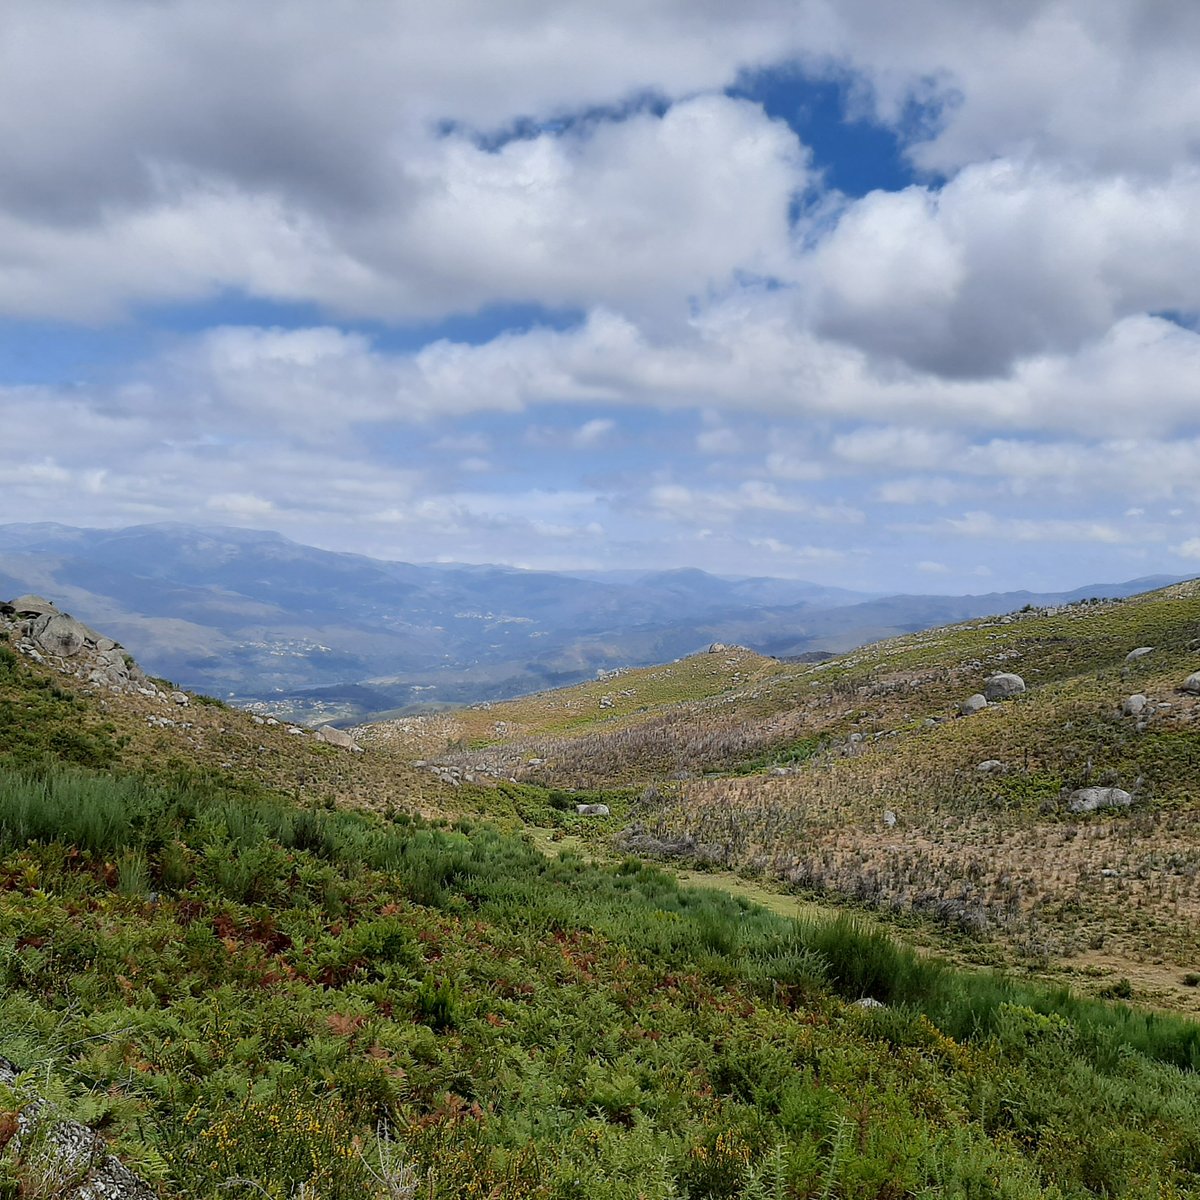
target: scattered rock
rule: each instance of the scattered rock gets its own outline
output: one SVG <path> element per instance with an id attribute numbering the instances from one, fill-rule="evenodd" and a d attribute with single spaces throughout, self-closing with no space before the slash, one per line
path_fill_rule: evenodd
<path id="1" fill-rule="evenodd" d="M 1111 878 L 1119 877 L 1119 871 L 1112 868 L 1102 868 L 1099 873 L 1102 877 Z"/>
<path id="2" fill-rule="evenodd" d="M 853 1001 L 851 1006 L 859 1009 L 870 1010 L 884 1009 L 888 1005 L 870 996 Z"/>
<path id="3" fill-rule="evenodd" d="M 1188 693 L 1200 695 L 1200 672 L 1195 672 L 1188 677 L 1181 686 L 1181 690 Z"/>
<path id="4" fill-rule="evenodd" d="M 1130 663 L 1138 660 L 1153 652 L 1154 647 L 1147 646 L 1143 646 L 1130 651 L 1125 657 L 1125 662 Z"/>
<path id="5" fill-rule="evenodd" d="M 1074 790 L 1068 795 L 1067 811 L 1074 814 L 1088 813 L 1103 809 L 1127 807 L 1132 803 L 1132 797 L 1130 793 L 1122 789 L 1114 787 L 1089 787 Z"/>
<path id="6" fill-rule="evenodd" d="M 976 693 L 961 703 L 959 710 L 961 715 L 966 716 L 971 715 L 988 707 L 988 699 L 982 694 Z"/>
<path id="7" fill-rule="evenodd" d="M 1027 686 L 1021 676 L 1011 673 L 1003 672 L 994 675 L 985 680 L 983 693 L 985 698 L 990 702 L 1001 701 L 1008 699 L 1025 692 Z"/>
<path id="8" fill-rule="evenodd" d="M 883 816 L 884 825 L 888 828 L 894 828 L 897 823 L 897 815 L 891 810 L 885 810 Z"/>
<path id="9" fill-rule="evenodd" d="M 976 768 L 977 772 L 988 774 L 1002 772 L 1005 768 L 1005 764 L 999 760 L 989 759 L 979 763 Z"/>
<path id="10" fill-rule="evenodd" d="M 171 691 L 170 698 L 178 707 L 188 707 L 190 704 L 190 699 L 186 693 L 179 691 Z"/>
<path id="11" fill-rule="evenodd" d="M 1133 694 L 1125 699 L 1122 704 L 1122 714 L 1126 716 L 1137 716 L 1142 712 L 1148 702 L 1147 697 L 1142 694 Z"/>
<path id="12" fill-rule="evenodd" d="M 610 815 L 610 808 L 606 804 L 576 804 L 576 814 L 586 816 L 596 816 L 605 817 Z"/>

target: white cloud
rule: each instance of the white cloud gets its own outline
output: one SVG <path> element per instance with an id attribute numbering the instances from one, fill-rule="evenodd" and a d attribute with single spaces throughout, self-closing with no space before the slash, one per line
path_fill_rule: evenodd
<path id="1" fill-rule="evenodd" d="M 875 487 L 874 494 L 879 501 L 886 504 L 916 505 L 930 503 L 943 506 L 962 496 L 966 490 L 960 483 L 939 476 L 912 476 L 884 481 Z"/>
<path id="2" fill-rule="evenodd" d="M 695 443 L 698 450 L 702 453 L 714 456 L 737 455 L 743 448 L 741 439 L 735 431 L 727 427 L 717 426 L 702 430 L 696 436 Z"/>
<path id="3" fill-rule="evenodd" d="M 1062 167 L 998 160 L 966 167 L 940 190 L 912 187 L 897 193 L 875 192 L 847 206 L 834 231 L 817 246 L 811 261 L 816 328 L 877 354 L 893 356 L 919 368 L 954 377 L 1000 375 L 1029 356 L 1075 351 L 1107 333 L 1118 321 L 1147 311 L 1200 308 L 1200 241 L 1191 218 L 1200 200 L 1200 166 L 1181 165 L 1165 179 L 1098 178 Z"/>
<path id="4" fill-rule="evenodd" d="M 1080 541 L 1116 544 L 1132 540 L 1132 536 L 1105 522 L 1054 518 L 1038 519 L 998 517 L 990 513 L 977 511 L 968 513 L 960 518 L 947 518 L 930 528 L 929 532 L 948 532 L 960 536 L 979 539 L 1013 540 L 1023 542 L 1051 542 L 1070 543 Z"/>
<path id="5" fill-rule="evenodd" d="M 250 520 L 267 518 L 275 514 L 275 506 L 271 501 L 250 493 L 221 493 L 207 498 L 206 507 L 237 519 Z"/>
<path id="6" fill-rule="evenodd" d="M 571 436 L 571 443 L 574 447 L 584 449 L 593 448 L 603 444 L 616 427 L 616 422 L 609 418 L 595 418 L 582 424 Z"/>
<path id="7" fill-rule="evenodd" d="M 649 489 L 645 500 L 653 511 L 673 519 L 698 524 L 729 521 L 752 514 L 802 515 L 813 520 L 837 524 L 856 524 L 864 520 L 864 513 L 843 503 L 827 504 L 815 502 L 800 494 L 780 492 L 773 484 L 751 479 L 732 489 L 701 489 L 677 483 L 659 484 Z"/>
<path id="8" fill-rule="evenodd" d="M 1172 548 L 1175 553 L 1184 558 L 1200 560 L 1200 538 L 1190 538 Z"/>

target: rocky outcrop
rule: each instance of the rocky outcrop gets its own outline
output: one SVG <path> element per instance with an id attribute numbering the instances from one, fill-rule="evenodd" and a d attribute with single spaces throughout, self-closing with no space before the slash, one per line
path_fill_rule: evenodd
<path id="1" fill-rule="evenodd" d="M 63 1200 L 155 1200 L 156 1192 L 108 1152 L 107 1145 L 99 1135 L 81 1123 L 61 1117 L 44 1101 L 33 1095 L 21 1108 L 7 1148 L 40 1189 L 29 1194 L 59 1197 Z M 21 1072 L 11 1061 L 0 1056 L 0 1084 L 19 1089 Z"/>
<path id="2" fill-rule="evenodd" d="M 158 693 L 149 680 L 121 645 L 58 609 L 50 602 L 36 596 L 24 596 L 0 606 L 0 624 L 17 650 L 33 660 L 47 664 L 63 673 L 96 685 L 119 691 L 139 691 L 149 695 Z"/>

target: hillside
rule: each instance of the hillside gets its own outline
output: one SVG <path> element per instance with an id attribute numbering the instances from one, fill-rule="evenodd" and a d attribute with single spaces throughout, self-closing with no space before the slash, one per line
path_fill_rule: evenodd
<path id="1" fill-rule="evenodd" d="M 1134 627 L 1158 633 L 1163 664 L 1134 663 L 1139 685 L 1168 667 L 1177 605 L 1192 611 L 1191 595 L 1167 595 L 1133 603 L 940 632 L 816 667 L 788 667 L 730 648 L 583 689 L 436 720 L 360 730 L 361 754 L 148 679 L 92 630 L 71 640 L 65 621 L 0 613 L 0 938 L 4 948 L 0 1054 L 25 1069 L 0 1087 L 0 1141 L 0 1185 L 10 1197 L 89 1197 L 86 1163 L 65 1169 L 51 1132 L 62 1116 L 83 1120 L 164 1199 L 250 1194 L 308 1200 L 491 1197 L 567 1200 L 942 1196 L 1003 1198 L 1189 1195 L 1200 1185 L 1200 1025 L 986 971 L 965 972 L 899 944 L 864 917 L 784 917 L 719 890 L 694 889 L 631 856 L 602 862 L 605 833 L 661 812 L 664 838 L 684 793 L 604 790 L 612 818 L 577 815 L 586 794 L 449 767 L 416 766 L 440 744 L 491 735 L 500 718 L 559 755 L 519 772 L 582 782 L 586 745 L 630 745 L 640 729 L 709 729 L 714 711 L 747 730 L 769 715 L 756 755 L 802 758 L 784 716 L 808 719 L 809 688 L 830 731 L 864 720 L 844 699 L 869 686 L 876 721 L 907 698 L 884 688 L 883 662 L 918 683 L 938 657 L 1002 630 L 1014 636 L 994 653 L 1050 648 L 1045 632 L 1120 620 L 1113 646 Z M 1103 668 L 1112 645 L 1061 637 L 1049 689 Z M 717 738 L 704 753 L 724 771 L 698 788 L 801 779 L 760 774 Z M 1031 709 L 1031 699 L 947 726 L 968 731 Z M 608 783 L 653 776 L 649 754 L 631 756 Z M 96 652 L 122 663 L 114 679 L 93 679 Z M 937 681 L 949 699 L 987 667 Z"/>
<path id="2" fill-rule="evenodd" d="M 1200 997 L 1192 983 L 1200 963 L 1197 815 L 1200 810 L 1200 699 L 1180 687 L 1200 665 L 1200 595 L 1195 584 L 1180 584 L 1128 600 L 1039 609 L 893 639 L 823 663 L 786 665 L 731 650 L 604 683 L 612 707 L 603 706 L 598 684 L 459 713 L 449 733 L 468 747 L 439 759 L 445 767 L 509 776 L 553 787 L 634 787 L 642 796 L 625 815 L 619 843 L 641 853 L 763 874 L 792 887 L 843 897 L 896 916 L 923 915 L 970 936 L 960 950 L 986 960 L 1068 968 L 1082 984 L 1104 989 L 1127 979 L 1145 996 L 1194 1010 Z M 958 708 L 996 672 L 1020 672 L 1029 687 L 1023 695 L 964 718 Z M 1133 798 L 1127 810 L 1078 815 L 1068 811 L 1070 792 L 1090 786 L 1121 788 Z M 672 703 L 652 702 L 666 672 L 677 686 Z M 729 671 L 720 690 L 702 684 L 705 667 Z M 1135 694 L 1146 698 L 1139 714 L 1125 715 L 1123 705 Z M 390 736 L 385 726 L 362 734 L 366 739 Z"/>
<path id="3" fill-rule="evenodd" d="M 83 529 L 51 524 L 0 525 L 0 594 L 40 593 L 123 642 L 148 670 L 194 690 L 257 706 L 261 712 L 307 723 L 357 719 L 391 710 L 418 711 L 439 704 L 492 700 L 594 678 L 598 671 L 659 663 L 696 652 L 714 641 L 745 643 L 773 655 L 845 650 L 879 638 L 1036 603 L 1145 590 L 1151 583 L 1098 584 L 1068 595 L 902 596 L 877 598 L 799 580 L 719 577 L 698 570 L 568 574 L 490 566 L 385 561 L 304 546 L 270 532 L 162 523 L 115 530 Z"/>

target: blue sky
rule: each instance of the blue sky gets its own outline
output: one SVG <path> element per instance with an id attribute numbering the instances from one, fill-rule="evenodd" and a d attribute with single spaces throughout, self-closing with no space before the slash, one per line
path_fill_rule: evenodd
<path id="1" fill-rule="evenodd" d="M 307 543 L 409 560 L 489 561 L 548 568 L 699 566 L 722 573 L 784 575 L 873 590 L 966 591 L 1057 586 L 1200 568 L 1200 233 L 1200 92 L 1190 48 L 1200 43 L 1200 9 L 1145 0 L 914 1 L 750 0 L 744 5 L 532 3 L 509 7 L 463 0 L 414 17 L 411 5 L 378 3 L 335 13 L 317 0 L 265 0 L 255 24 L 233 0 L 74 0 L 62 6 L 12 0 L 0 20 L 0 149 L 0 486 L 6 519 L 117 526 L 166 519 L 273 529 Z"/>

